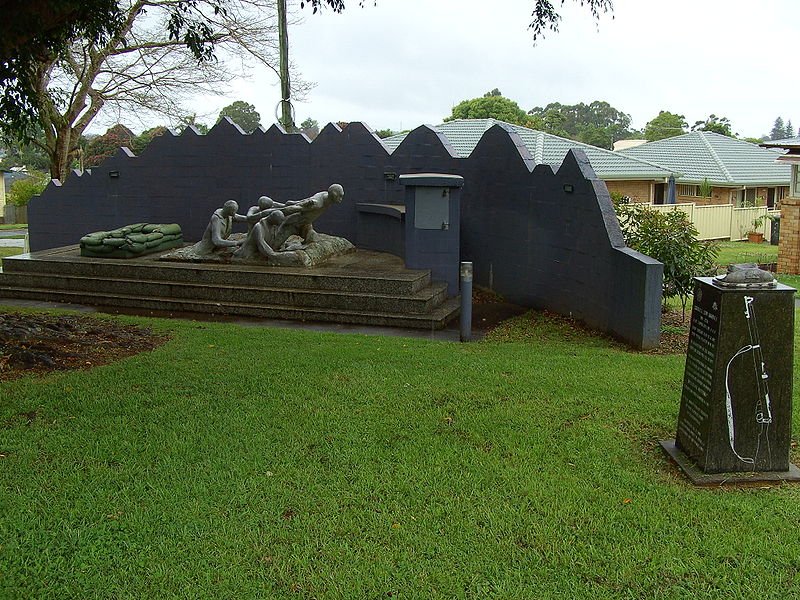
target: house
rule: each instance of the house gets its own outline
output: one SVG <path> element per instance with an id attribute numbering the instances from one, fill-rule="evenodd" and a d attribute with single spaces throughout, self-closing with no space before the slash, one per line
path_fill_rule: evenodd
<path id="1" fill-rule="evenodd" d="M 765 148 L 778 148 L 781 152 L 776 159 L 778 163 L 788 166 L 791 170 L 791 181 L 788 195 L 783 199 L 781 209 L 781 230 L 778 254 L 778 272 L 792 274 L 800 274 L 800 136 L 791 138 L 770 141 L 762 144 Z"/>
<path id="2" fill-rule="evenodd" d="M 560 165 L 570 148 L 578 148 L 584 151 L 597 177 L 605 181 L 609 192 L 617 192 L 639 202 L 651 202 L 658 186 L 665 188 L 669 177 L 678 173 L 648 160 L 626 155 L 517 125 L 490 119 L 457 119 L 431 127 L 444 136 L 460 157 L 465 158 L 469 156 L 485 132 L 493 126 L 498 124 L 517 133 L 536 164 Z M 392 151 L 399 146 L 408 134 L 403 133 L 383 140 L 384 144 Z"/>
<path id="3" fill-rule="evenodd" d="M 739 207 L 762 205 L 773 208 L 788 194 L 790 177 L 789 167 L 775 162 L 783 150 L 763 148 L 749 142 L 711 132 L 696 131 L 682 135 L 652 142 L 618 151 L 623 155 L 657 164 L 676 173 L 677 193 L 677 202 L 705 205 L 733 204 Z M 665 186 L 655 185 L 652 200 L 653 204 L 664 204 L 666 195 Z M 710 183 L 710 196 L 703 193 Z"/>

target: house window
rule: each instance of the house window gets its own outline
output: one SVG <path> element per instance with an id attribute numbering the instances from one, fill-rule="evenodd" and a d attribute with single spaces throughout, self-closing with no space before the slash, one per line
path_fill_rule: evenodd
<path id="1" fill-rule="evenodd" d="M 740 190 L 738 193 L 737 203 L 737 207 L 741 208 L 744 207 L 750 207 L 755 206 L 756 198 L 756 188 L 749 188 L 751 189 Z"/>
<path id="2" fill-rule="evenodd" d="M 796 198 L 800 198 L 800 165 L 794 164 L 792 167 L 792 190 L 791 195 Z"/>
<path id="3" fill-rule="evenodd" d="M 677 196 L 700 197 L 700 185 L 694 185 L 682 184 L 677 186 Z"/>
<path id="4" fill-rule="evenodd" d="M 778 189 L 777 187 L 776 201 L 781 202 L 779 201 L 783 200 L 788 194 L 789 187 L 779 187 Z"/>

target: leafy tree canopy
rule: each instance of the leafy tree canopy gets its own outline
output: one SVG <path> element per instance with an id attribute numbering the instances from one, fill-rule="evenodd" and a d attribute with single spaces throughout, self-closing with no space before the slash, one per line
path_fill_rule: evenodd
<path id="1" fill-rule="evenodd" d="M 300 129 L 308 138 L 312 140 L 316 138 L 319 133 L 319 125 L 318 121 L 314 119 L 309 117 L 303 121 L 300 125 Z"/>
<path id="2" fill-rule="evenodd" d="M 381 129 L 383 130 L 378 130 L 374 132 L 379 138 L 384 139 L 385 139 L 394 135 L 395 135 L 395 132 L 391 129 Z"/>
<path id="3" fill-rule="evenodd" d="M 130 149 L 138 156 L 149 144 L 155 137 L 162 135 L 168 131 L 167 127 L 163 126 L 157 126 L 144 131 L 138 136 L 134 137 L 131 141 Z"/>
<path id="4" fill-rule="evenodd" d="M 661 110 L 658 115 L 646 124 L 644 131 L 644 136 L 649 142 L 685 134 L 688 126 L 684 116 Z"/>
<path id="5" fill-rule="evenodd" d="M 83 152 L 83 164 L 78 168 L 90 168 L 98 165 L 107 158 L 114 155 L 120 147 L 131 147 L 134 136 L 132 131 L 123 125 L 117 124 L 107 130 L 105 134 L 93 138 L 87 143 Z"/>
<path id="6" fill-rule="evenodd" d="M 217 120 L 218 123 L 224 117 L 228 117 L 238 125 L 243 130 L 248 133 L 251 132 L 260 126 L 260 115 L 256 110 L 254 105 L 246 102 L 237 100 L 222 109 Z"/>
<path id="7" fill-rule="evenodd" d="M 725 117 L 718 117 L 712 113 L 706 120 L 697 121 L 692 127 L 692 131 L 708 131 L 731 137 L 737 137 L 732 133 L 730 120 Z"/>
<path id="8" fill-rule="evenodd" d="M 787 120 L 785 126 L 782 117 L 777 117 L 775 121 L 772 129 L 765 139 L 770 140 L 775 140 L 800 136 L 800 130 L 795 130 L 793 125 L 791 119 Z"/>
<path id="9" fill-rule="evenodd" d="M 73 39 L 81 38 L 102 45 L 119 35 L 126 25 L 126 17 L 120 0 L 25 0 L 7 3 L 0 25 L 0 117 L 6 137 L 34 139 L 37 125 L 37 65 L 61 57 Z M 224 4 L 227 0 L 190 1 L 172 3 L 166 25 L 170 39 L 183 41 L 199 61 L 213 59 L 214 32 L 208 23 L 203 9 L 218 14 L 225 12 Z M 146 2 L 138 9 L 144 12 Z"/>
<path id="10" fill-rule="evenodd" d="M 462 101 L 452 109 L 452 114 L 443 120 L 448 121 L 456 119 L 472 119 L 491 118 L 528 127 L 535 127 L 535 120 L 523 110 L 513 101 L 500 95 L 486 95 L 482 97 Z"/>
<path id="11" fill-rule="evenodd" d="M 43 171 L 49 169 L 49 159 L 38 143 L 20 141 L 16 138 L 7 139 L 1 144 L 4 155 L 0 162 L 0 169 L 9 169 L 12 167 L 25 167 L 30 170 Z M 44 134 L 40 127 L 33 137 L 41 144 L 44 140 Z"/>
<path id="12" fill-rule="evenodd" d="M 786 135 L 786 130 L 783 119 L 779 115 L 775 121 L 772 129 L 769 135 L 769 140 L 776 140 L 781 139 L 787 137 L 791 137 Z"/>
<path id="13" fill-rule="evenodd" d="M 566 105 L 556 102 L 551 103 L 544 107 L 536 107 L 528 112 L 541 121 L 541 128 L 546 132 L 571 138 L 593 145 L 610 149 L 615 141 L 629 138 L 632 133 L 630 129 L 631 116 L 612 107 L 607 101 L 594 101 L 588 104 L 581 103 L 574 105 Z"/>

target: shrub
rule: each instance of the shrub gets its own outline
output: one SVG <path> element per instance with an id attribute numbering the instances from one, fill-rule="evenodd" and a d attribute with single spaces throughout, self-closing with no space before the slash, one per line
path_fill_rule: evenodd
<path id="1" fill-rule="evenodd" d="M 7 203 L 17 206 L 25 206 L 34 195 L 41 194 L 51 179 L 48 174 L 40 172 L 31 172 L 31 176 L 26 178 L 14 181 L 6 196 Z"/>
<path id="2" fill-rule="evenodd" d="M 671 297 L 679 296 L 684 312 L 689 298 L 693 290 L 693 277 L 714 274 L 716 256 L 718 251 L 717 245 L 711 242 L 697 240 L 698 231 L 684 212 L 675 209 L 664 213 L 652 209 L 648 205 L 615 203 L 615 208 L 627 246 L 664 263 L 663 292 L 664 302 Z"/>
<path id="3" fill-rule="evenodd" d="M 701 197 L 708 198 L 712 197 L 712 187 L 710 183 L 706 177 L 699 186 L 699 192 Z"/>

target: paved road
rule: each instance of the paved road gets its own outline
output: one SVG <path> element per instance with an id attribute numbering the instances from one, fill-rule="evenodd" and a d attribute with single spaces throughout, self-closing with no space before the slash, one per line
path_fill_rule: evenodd
<path id="1" fill-rule="evenodd" d="M 24 248 L 24 239 L 14 239 L 4 238 L 0 235 L 0 247 L 17 247 Z"/>
<path id="2" fill-rule="evenodd" d="M 27 229 L 12 229 L 8 230 L 0 230 L 0 238 L 11 237 L 15 236 L 24 235 L 27 233 Z"/>

